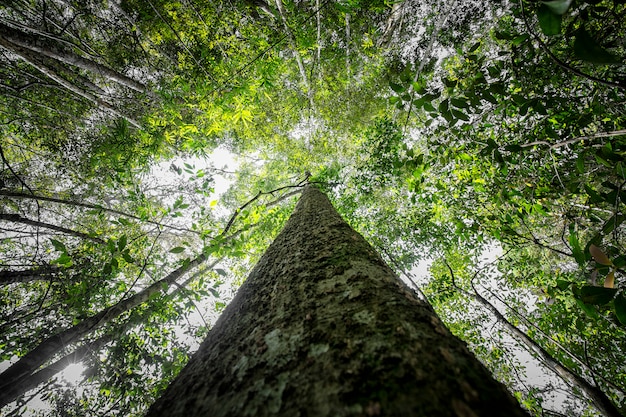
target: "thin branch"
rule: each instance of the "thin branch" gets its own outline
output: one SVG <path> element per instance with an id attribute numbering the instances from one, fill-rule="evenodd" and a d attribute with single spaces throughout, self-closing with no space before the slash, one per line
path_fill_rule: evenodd
<path id="1" fill-rule="evenodd" d="M 603 132 L 591 135 L 577 137 L 553 144 L 549 142 L 545 141 L 535 141 L 530 143 L 519 145 L 523 148 L 526 148 L 534 146 L 547 146 L 551 148 L 549 149 L 554 149 L 571 144 L 581 141 L 587 140 L 591 140 L 599 138 L 611 137 L 616 136 L 626 135 L 626 129 L 621 129 L 623 130 L 619 130 L 608 132 Z"/>
<path id="2" fill-rule="evenodd" d="M 201 234 L 201 232 L 185 228 L 167 225 L 156 221 L 142 218 L 119 210 L 107 208 L 100 205 L 81 202 L 62 199 L 62 198 L 42 196 L 34 194 L 30 195 L 18 192 L 4 190 L 0 190 L 0 196 L 4 196 L 22 199 L 32 199 L 38 201 L 46 201 L 90 209 L 98 210 L 141 221 L 161 227 L 179 231 L 197 234 Z"/>
<path id="3" fill-rule="evenodd" d="M 12 214 L 0 213 L 0 220 L 5 221 L 24 224 L 32 226 L 39 228 L 44 228 L 57 231 L 66 234 L 84 239 L 90 240 L 97 243 L 105 243 L 102 239 L 92 236 L 88 234 L 63 227 L 39 221 L 32 220 L 24 217 L 18 214 Z"/>

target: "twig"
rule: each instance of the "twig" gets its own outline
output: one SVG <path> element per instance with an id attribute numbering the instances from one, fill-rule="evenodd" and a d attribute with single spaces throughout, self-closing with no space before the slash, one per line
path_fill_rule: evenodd
<path id="1" fill-rule="evenodd" d="M 535 146 L 548 146 L 553 149 L 585 140 L 590 140 L 599 138 L 610 137 L 615 136 L 626 135 L 626 129 L 621 129 L 623 130 L 619 130 L 608 132 L 603 132 L 591 135 L 577 137 L 553 144 L 549 142 L 545 141 L 535 141 L 530 143 L 519 145 L 524 148 Z"/>

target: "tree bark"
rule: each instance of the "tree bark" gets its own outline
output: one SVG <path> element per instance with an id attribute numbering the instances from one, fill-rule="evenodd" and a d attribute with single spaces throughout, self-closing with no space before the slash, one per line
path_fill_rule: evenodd
<path id="1" fill-rule="evenodd" d="M 462 417 L 527 415 L 507 391 L 468 350 L 464 344 L 447 330 L 432 309 L 403 284 L 369 244 L 342 220 L 324 194 L 309 184 L 305 190 L 290 220 L 256 266 L 189 363 L 150 409 L 148 416 L 314 416 L 451 416 Z"/>
<path id="2" fill-rule="evenodd" d="M 62 269 L 58 267 L 50 265 L 42 265 L 26 270 L 4 270 L 0 271 L 0 286 L 9 285 L 15 283 L 25 283 L 33 281 L 48 281 L 54 278 L 54 276 Z"/>

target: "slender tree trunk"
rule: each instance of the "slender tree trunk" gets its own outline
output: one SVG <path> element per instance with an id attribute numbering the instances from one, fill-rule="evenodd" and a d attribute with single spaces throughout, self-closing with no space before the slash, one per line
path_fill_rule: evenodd
<path id="1" fill-rule="evenodd" d="M 466 295 L 476 300 L 491 312 L 496 318 L 516 339 L 527 347 L 532 352 L 550 369 L 563 380 L 566 384 L 579 390 L 590 399 L 594 406 L 604 415 L 610 417 L 621 417 L 623 415 L 604 392 L 598 387 L 591 384 L 587 380 L 564 365 L 524 332 L 508 321 L 504 315 L 492 304 L 486 299 L 473 287 L 473 292 L 466 291 L 455 284 L 456 288 Z"/>
<path id="2" fill-rule="evenodd" d="M 78 363 L 83 360 L 88 353 L 99 350 L 102 346 L 115 339 L 111 334 L 107 334 L 95 340 L 85 344 L 74 351 L 64 356 L 53 363 L 21 380 L 19 384 L 15 384 L 5 387 L 0 394 L 0 404 L 6 404 L 10 402 L 47 381 L 63 370 L 68 366 L 72 364 Z"/>
<path id="3" fill-rule="evenodd" d="M 56 60 L 88 71 L 139 92 L 144 93 L 148 92 L 146 86 L 117 71 L 58 46 L 46 41 L 45 45 L 39 37 L 0 23 L 0 36 L 11 43 Z"/>
<path id="4" fill-rule="evenodd" d="M 34 281 L 47 281 L 52 279 L 61 269 L 61 268 L 49 265 L 43 265 L 32 269 L 24 270 L 17 270 L 13 271 L 9 270 L 4 270 L 0 271 L 0 286 L 3 286 L 19 282 L 24 283 Z"/>
<path id="5" fill-rule="evenodd" d="M 76 343 L 84 336 L 98 329 L 115 318 L 147 301 L 154 295 L 164 291 L 180 277 L 187 272 L 203 263 L 207 259 L 207 255 L 201 254 L 193 260 L 175 270 L 164 278 L 152 284 L 141 291 L 109 307 L 71 327 L 44 340 L 35 348 L 22 357 L 5 371 L 0 374 L 0 394 L 0 407 L 14 401 L 16 397 L 8 394 L 20 391 L 9 388 L 19 385 L 33 375 L 43 365 L 48 362 L 65 347 L 71 344 Z"/>
<path id="6" fill-rule="evenodd" d="M 147 416 L 330 416 L 522 416 L 526 414 L 507 391 L 468 350 L 464 344 L 447 330 L 432 309 L 403 284 L 369 244 L 343 221 L 323 194 L 310 184 L 305 190 L 290 220 L 256 266 L 189 363 L 149 411 Z"/>
<path id="7" fill-rule="evenodd" d="M 0 46 L 17 55 L 23 60 L 46 76 L 77 96 L 86 99 L 99 107 L 103 110 L 125 119 L 135 127 L 141 130 L 141 125 L 133 119 L 122 114 L 109 103 L 105 101 L 91 92 L 75 85 L 58 74 L 53 70 L 47 67 L 36 53 L 29 49 L 12 43 L 0 35 Z"/>
<path id="8" fill-rule="evenodd" d="M 309 100 L 312 109 L 314 108 L 313 95 L 313 91 L 306 72 L 302 58 L 299 51 L 296 38 L 292 30 L 288 25 L 286 17 L 286 12 L 282 0 L 275 0 L 276 5 L 288 38 L 289 40 L 290 46 L 293 51 L 306 91 L 307 96 Z"/>
<path id="9" fill-rule="evenodd" d="M 165 224 L 151 220 L 147 220 L 135 215 L 118 210 L 108 208 L 98 204 L 93 204 L 56 197 L 52 197 L 41 195 L 5 190 L 0 190 L 0 196 L 4 196 L 18 199 L 42 201 L 47 201 L 59 204 L 67 205 L 103 211 L 125 217 L 156 225 L 160 227 L 179 231 L 188 232 L 196 234 L 200 234 L 200 232 L 185 228 L 178 227 Z"/>

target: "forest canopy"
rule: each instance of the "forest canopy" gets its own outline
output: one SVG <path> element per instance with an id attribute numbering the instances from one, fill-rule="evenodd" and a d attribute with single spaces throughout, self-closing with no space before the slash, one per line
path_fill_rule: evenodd
<path id="1" fill-rule="evenodd" d="M 626 177 L 626 0 L 475 1 L 254 0 L 218 2 L 151 0 L 16 0 L 0 5 L 0 415 L 142 415 L 183 367 L 253 266 L 288 219 L 303 184 L 314 183 L 326 192 L 341 215 L 374 246 L 392 268 L 435 308 L 438 315 L 516 396 L 532 416 L 606 416 L 602 403 L 625 411 L 626 293 L 625 214 L 622 196 Z M 64 369 L 77 363 L 80 375 L 72 383 Z"/>

